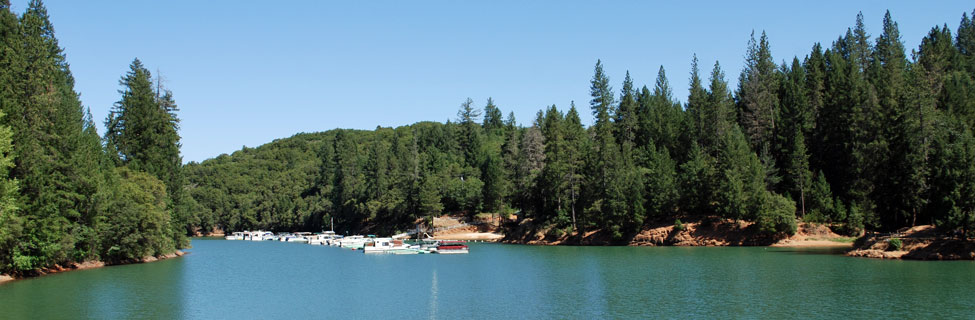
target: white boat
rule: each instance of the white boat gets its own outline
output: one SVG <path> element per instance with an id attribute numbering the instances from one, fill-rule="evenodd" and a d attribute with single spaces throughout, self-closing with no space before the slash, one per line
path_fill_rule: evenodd
<path id="1" fill-rule="evenodd" d="M 331 246 L 340 246 L 340 241 L 345 237 L 341 235 L 336 235 L 327 240 L 325 244 Z"/>
<path id="2" fill-rule="evenodd" d="M 314 245 L 328 245 L 331 240 L 336 239 L 335 233 L 331 231 L 327 231 L 322 233 L 313 235 L 308 237 L 308 243 Z"/>
<path id="3" fill-rule="evenodd" d="M 393 246 L 391 238 L 374 238 L 364 243 L 363 250 L 364 253 L 384 253 L 389 250 L 391 250 Z"/>
<path id="4" fill-rule="evenodd" d="M 366 238 L 360 235 L 352 235 L 354 236 L 345 237 L 339 240 L 339 246 L 343 248 L 358 249 L 362 249 L 366 240 Z"/>
<path id="5" fill-rule="evenodd" d="M 270 240 L 274 238 L 274 234 L 268 231 L 253 231 L 255 232 L 251 232 L 250 240 L 253 241 L 259 241 Z"/>
<path id="6" fill-rule="evenodd" d="M 225 236 L 225 239 L 228 240 L 243 240 L 244 238 L 244 232 L 234 232 L 230 235 Z"/>
<path id="7" fill-rule="evenodd" d="M 308 244 L 313 245 L 322 245 L 324 242 L 324 237 L 323 239 L 319 233 L 308 238 Z"/>
<path id="8" fill-rule="evenodd" d="M 297 234 L 284 234 L 280 236 L 278 240 L 282 242 L 299 243 L 306 243 L 309 241 L 303 237 Z"/>
<path id="9" fill-rule="evenodd" d="M 442 254 L 465 254 L 469 253 L 469 249 L 464 241 L 440 241 L 437 247 L 437 253 Z"/>
<path id="10" fill-rule="evenodd" d="M 381 253 L 404 254 L 415 254 L 420 253 L 419 247 L 415 246 L 411 246 L 403 242 L 404 241 L 390 238 L 376 238 L 371 241 L 366 242 L 363 248 L 363 253 Z"/>

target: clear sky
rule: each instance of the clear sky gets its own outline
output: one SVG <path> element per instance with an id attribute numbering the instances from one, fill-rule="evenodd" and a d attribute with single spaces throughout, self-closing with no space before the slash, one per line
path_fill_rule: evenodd
<path id="1" fill-rule="evenodd" d="M 862 10 L 870 35 L 879 35 L 883 14 L 889 8 L 908 50 L 917 48 L 921 38 L 935 25 L 947 24 L 954 34 L 963 12 L 972 13 L 975 3 L 968 1 L 417 1 L 104 1 L 50 0 L 45 3 L 76 80 L 75 88 L 100 125 L 113 103 L 119 99 L 119 79 L 136 56 L 152 70 L 159 70 L 180 108 L 183 161 L 198 161 L 301 133 L 340 128 L 373 129 L 377 126 L 398 126 L 426 120 L 443 121 L 456 118 L 457 107 L 469 96 L 480 106 L 491 96 L 506 115 L 513 110 L 519 123 L 528 125 L 538 110 L 553 103 L 565 111 L 574 99 L 586 123 L 591 123 L 588 91 L 595 61 L 601 58 L 617 91 L 628 69 L 637 84 L 652 86 L 659 66 L 664 66 L 678 99 L 686 100 L 691 54 L 698 54 L 704 78 L 718 59 L 734 89 L 751 30 L 767 31 L 774 59 L 779 62 L 806 55 L 815 41 L 827 46 L 854 24 L 857 12 Z M 23 13 L 28 0 L 12 0 L 13 11 Z"/>

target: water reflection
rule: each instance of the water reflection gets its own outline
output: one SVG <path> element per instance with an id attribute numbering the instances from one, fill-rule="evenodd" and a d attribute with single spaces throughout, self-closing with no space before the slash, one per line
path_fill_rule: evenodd
<path id="1" fill-rule="evenodd" d="M 184 314 L 182 308 L 184 304 L 182 292 L 184 273 L 184 262 L 182 258 L 177 258 L 147 264 L 135 265 L 115 266 L 100 270 L 92 278 L 87 288 L 90 293 L 85 294 L 87 302 L 87 318 L 114 319 L 121 319 L 142 318 L 148 315 L 161 318 L 179 318 Z"/>
<path id="2" fill-rule="evenodd" d="M 183 307 L 181 289 L 184 270 L 182 258 L 144 264 L 106 267 L 102 268 L 67 272 L 14 282 L 0 287 L 0 318 L 63 319 L 88 318 L 92 319 L 153 318 L 180 318 L 183 314 Z"/>
<path id="3" fill-rule="evenodd" d="M 437 274 L 437 270 L 433 268 L 432 273 L 430 295 L 429 300 L 430 298 L 430 309 L 429 311 L 430 319 L 436 319 L 437 317 L 438 290 L 439 286 L 437 282 L 438 280 Z"/>

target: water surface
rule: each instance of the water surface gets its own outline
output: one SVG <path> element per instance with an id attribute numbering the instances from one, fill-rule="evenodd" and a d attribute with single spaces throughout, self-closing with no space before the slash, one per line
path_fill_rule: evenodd
<path id="1" fill-rule="evenodd" d="M 473 243 L 469 255 L 368 255 L 344 249 L 301 244 L 196 239 L 188 256 L 152 263 L 69 272 L 0 285 L 0 318 L 185 318 L 189 319 L 272 318 L 355 318 L 444 319 L 481 318 L 843 318 L 970 318 L 975 308 L 975 262 L 953 262 L 888 261 L 842 257 L 820 250 L 780 248 L 636 247 L 548 247 Z"/>

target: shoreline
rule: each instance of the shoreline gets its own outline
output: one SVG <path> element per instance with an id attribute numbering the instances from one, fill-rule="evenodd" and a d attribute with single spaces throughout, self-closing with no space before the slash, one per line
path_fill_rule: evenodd
<path id="1" fill-rule="evenodd" d="M 55 266 L 37 271 L 37 275 L 22 277 L 16 277 L 6 274 L 0 274 L 0 285 L 10 282 L 20 280 L 36 278 L 48 275 L 67 272 L 100 268 L 114 266 L 134 264 L 147 263 L 170 259 L 185 256 L 183 255 L 189 254 L 181 250 L 175 252 L 159 256 L 151 256 L 145 257 L 139 260 L 114 264 L 108 264 L 103 261 L 85 261 L 71 264 L 66 267 L 55 265 Z"/>
<path id="2" fill-rule="evenodd" d="M 853 249 L 853 242 L 842 242 L 830 240 L 793 240 L 787 239 L 771 245 L 767 247 L 794 248 L 848 248 Z"/>
<path id="3" fill-rule="evenodd" d="M 871 234 L 858 239 L 854 245 L 854 248 L 844 255 L 854 257 L 881 259 L 924 260 L 930 261 L 945 260 L 975 260 L 975 241 L 948 236 L 949 232 L 930 225 L 921 225 L 902 229 L 896 232 L 887 234 Z"/>
<path id="4" fill-rule="evenodd" d="M 761 233 L 753 223 L 710 217 L 692 217 L 677 228 L 667 221 L 656 221 L 628 239 L 613 239 L 603 230 L 591 230 L 582 235 L 574 232 L 564 233 L 534 225 L 530 219 L 509 224 L 505 237 L 499 242 L 515 244 L 538 245 L 613 246 L 754 246 L 780 248 L 822 248 L 843 249 L 842 255 L 850 257 L 913 260 L 975 260 L 975 240 L 952 238 L 950 230 L 941 230 L 932 225 L 921 225 L 887 234 L 870 233 L 857 238 L 843 236 L 832 232 L 827 225 L 810 223 L 799 223 L 795 235 Z M 900 240 L 902 244 L 896 246 L 889 241 L 894 237 Z"/>
<path id="5" fill-rule="evenodd" d="M 456 233 L 439 235 L 435 235 L 432 239 L 441 240 L 456 240 L 471 241 L 494 242 L 499 242 L 504 236 L 500 234 L 487 232 L 471 232 L 469 233 Z"/>

